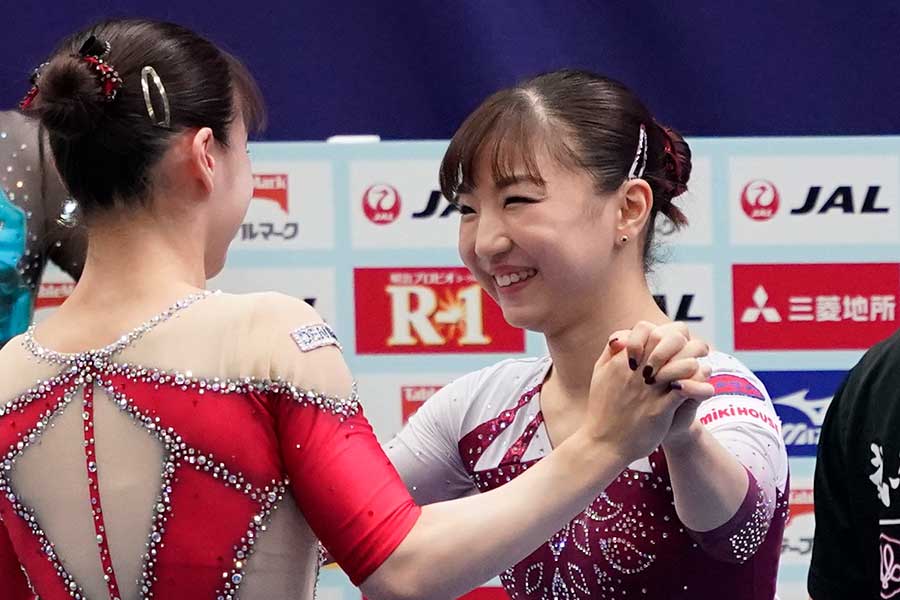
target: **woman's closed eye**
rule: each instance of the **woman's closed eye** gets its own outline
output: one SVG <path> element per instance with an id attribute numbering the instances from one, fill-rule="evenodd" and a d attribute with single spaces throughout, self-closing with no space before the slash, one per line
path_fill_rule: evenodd
<path id="1" fill-rule="evenodd" d="M 504 206 L 508 206 L 511 204 L 533 204 L 538 202 L 538 200 L 533 198 L 522 196 L 509 196 L 504 201 Z"/>

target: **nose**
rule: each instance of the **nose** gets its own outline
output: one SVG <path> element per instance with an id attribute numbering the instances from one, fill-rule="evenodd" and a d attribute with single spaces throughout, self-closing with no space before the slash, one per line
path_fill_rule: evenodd
<path id="1" fill-rule="evenodd" d="M 492 214 L 494 211 L 486 210 L 479 216 L 475 241 L 475 254 L 482 259 L 491 259 L 508 251 L 512 248 L 512 243 L 501 216 Z"/>

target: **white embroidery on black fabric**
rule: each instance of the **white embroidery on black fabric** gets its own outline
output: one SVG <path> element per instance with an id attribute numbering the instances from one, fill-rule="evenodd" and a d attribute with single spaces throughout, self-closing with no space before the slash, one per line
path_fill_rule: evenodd
<path id="1" fill-rule="evenodd" d="M 894 477 L 889 477 L 886 483 L 884 479 L 884 468 L 883 449 L 879 444 L 871 443 L 870 448 L 873 455 L 869 462 L 877 469 L 869 476 L 870 481 L 874 484 L 877 490 L 877 494 L 881 502 L 887 507 L 891 507 L 890 489 L 896 490 L 900 484 L 900 478 Z"/>

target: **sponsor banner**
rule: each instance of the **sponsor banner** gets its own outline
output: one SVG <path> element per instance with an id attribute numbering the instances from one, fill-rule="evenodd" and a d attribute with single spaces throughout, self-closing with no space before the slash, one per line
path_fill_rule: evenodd
<path id="1" fill-rule="evenodd" d="M 890 335 L 896 328 L 896 304 L 900 289 L 900 265 L 893 263 L 859 263 L 855 264 L 795 264 L 733 265 L 733 291 L 734 345 L 736 350 L 806 350 L 865 349 Z"/>
<path id="2" fill-rule="evenodd" d="M 411 373 L 375 374 L 361 373 L 357 375 L 360 397 L 365 409 L 366 416 L 375 431 L 377 438 L 382 442 L 386 442 L 399 432 L 409 419 L 425 402 L 445 385 L 457 377 L 460 373 Z"/>
<path id="3" fill-rule="evenodd" d="M 714 315 L 713 270 L 710 265 L 669 263 L 661 265 L 649 277 L 650 286 L 657 303 L 671 319 L 685 322 L 694 336 L 713 342 L 716 337 L 716 332 Z"/>
<path id="4" fill-rule="evenodd" d="M 793 481 L 789 499 L 789 516 L 786 524 L 782 547 L 781 563 L 787 565 L 808 565 L 811 556 L 815 527 L 813 492 L 811 482 L 800 483 Z"/>
<path id="5" fill-rule="evenodd" d="M 513 327 L 504 320 L 501 309 L 481 288 L 467 269 L 452 267 L 398 268 L 359 268 L 354 270 L 354 287 L 356 310 L 356 351 L 360 354 L 516 353 L 525 351 L 525 332 Z"/>
<path id="6" fill-rule="evenodd" d="M 776 410 L 782 422 L 782 433 L 789 456 L 815 457 L 821 429 L 826 413 L 834 394 L 846 377 L 847 371 L 758 371 L 754 373 L 763 381 L 771 397 Z"/>
<path id="7" fill-rule="evenodd" d="M 403 424 L 405 424 L 409 419 L 422 405 L 427 400 L 444 386 L 439 385 L 403 385 L 400 390 Z"/>
<path id="8" fill-rule="evenodd" d="M 325 161 L 263 161 L 254 163 L 254 184 L 253 195 L 247 213 L 232 245 L 232 249 L 331 249 L 334 244 L 334 230 L 332 164 Z"/>
<path id="9" fill-rule="evenodd" d="M 868 156 L 799 156 L 734 157 L 730 161 L 729 199 L 732 241 L 737 244 L 760 245 L 783 244 L 852 244 L 897 243 L 900 239 L 900 223 L 898 219 L 898 196 L 900 192 L 900 159 L 895 155 L 872 155 Z"/>
<path id="10" fill-rule="evenodd" d="M 353 246 L 357 248 L 456 248 L 459 213 L 441 194 L 438 188 L 438 171 L 440 160 L 381 161 L 359 161 L 350 163 L 350 209 Z"/>

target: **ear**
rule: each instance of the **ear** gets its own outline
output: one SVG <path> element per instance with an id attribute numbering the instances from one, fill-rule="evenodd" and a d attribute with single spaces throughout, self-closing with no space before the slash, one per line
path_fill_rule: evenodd
<path id="1" fill-rule="evenodd" d="M 207 127 L 199 129 L 194 135 L 191 141 L 190 160 L 195 176 L 207 193 L 211 193 L 214 185 L 214 177 L 216 166 L 216 161 L 212 152 L 215 140 L 212 130 Z"/>
<path id="2" fill-rule="evenodd" d="M 652 211 L 653 203 L 653 193 L 648 183 L 642 179 L 634 179 L 625 182 L 621 187 L 620 203 L 618 215 L 617 232 L 618 237 L 625 236 L 635 240 L 643 231 Z"/>

